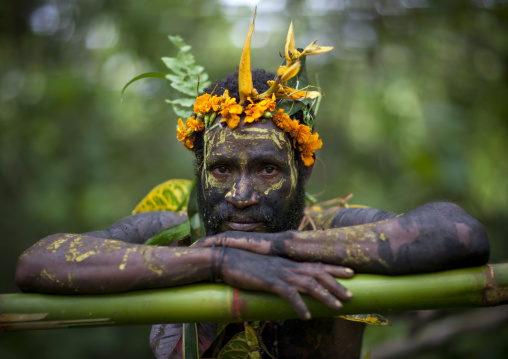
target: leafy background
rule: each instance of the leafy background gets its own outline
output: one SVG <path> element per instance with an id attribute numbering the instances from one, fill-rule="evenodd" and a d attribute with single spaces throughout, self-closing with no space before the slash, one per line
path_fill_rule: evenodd
<path id="1" fill-rule="evenodd" d="M 353 192 L 353 202 L 400 213 L 431 200 L 449 200 L 459 204 L 485 224 L 491 239 L 493 263 L 508 258 L 507 230 L 508 216 L 508 40 L 508 0 L 433 1 L 429 0 L 310 0 L 306 1 L 190 0 L 113 1 L 109 0 L 28 0 L 0 2 L 0 279 L 0 293 L 17 292 L 13 279 L 17 256 L 38 239 L 55 232 L 81 232 L 103 228 L 124 217 L 153 186 L 170 178 L 192 178 L 191 155 L 175 140 L 176 117 L 163 99 L 177 96 L 163 80 L 142 80 L 131 86 L 120 104 L 120 90 L 127 80 L 140 73 L 166 71 L 160 58 L 177 54 L 166 36 L 180 34 L 191 47 L 198 63 L 205 65 L 213 80 L 224 76 L 236 67 L 255 4 L 258 10 L 252 53 L 253 68 L 277 69 L 290 19 L 294 20 L 297 45 L 304 47 L 318 36 L 318 44 L 335 46 L 333 53 L 309 58 L 308 68 L 325 93 L 316 125 L 325 144 L 308 190 L 322 200 Z M 418 328 L 428 328 L 451 316 L 459 321 L 453 328 L 465 327 L 469 312 L 455 311 L 392 314 L 392 327 L 369 328 L 364 345 L 373 357 L 382 357 L 378 343 L 398 339 L 407 342 L 416 337 L 417 352 L 402 357 L 463 358 L 505 357 L 508 352 L 508 323 L 496 320 L 473 331 L 429 343 L 418 337 Z M 0 334 L 0 358 L 40 357 L 63 358 L 149 357 L 147 326 L 134 327 L 43 331 Z M 488 317 L 489 309 L 480 318 Z"/>

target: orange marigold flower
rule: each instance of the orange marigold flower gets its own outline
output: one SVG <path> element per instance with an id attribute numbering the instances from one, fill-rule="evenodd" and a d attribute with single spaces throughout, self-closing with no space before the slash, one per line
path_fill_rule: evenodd
<path id="1" fill-rule="evenodd" d="M 181 141 L 184 139 L 187 134 L 186 129 L 181 118 L 179 118 L 178 123 L 178 125 L 176 129 L 177 131 L 177 138 Z"/>
<path id="2" fill-rule="evenodd" d="M 205 113 L 209 112 L 210 108 L 211 107 L 209 102 L 210 96 L 210 94 L 206 93 L 196 98 L 196 101 L 194 105 L 194 113 L 197 113 L 195 114 L 201 113 L 205 114 Z"/>
<path id="3" fill-rule="evenodd" d="M 219 110 L 223 100 L 222 96 L 212 96 L 209 94 L 204 94 L 198 97 L 197 96 L 194 106 L 194 113 L 200 113 L 205 114 L 211 112 L 216 112 Z"/>
<path id="4" fill-rule="evenodd" d="M 253 103 L 253 102 L 249 96 L 248 100 L 252 103 L 247 106 L 245 112 L 246 116 L 244 120 L 245 123 L 251 123 L 258 120 L 259 118 L 263 116 L 264 112 L 267 111 L 271 112 L 275 111 L 275 97 L 273 94 L 272 98 L 268 98 L 264 99 L 257 103 Z"/>
<path id="5" fill-rule="evenodd" d="M 188 130 L 190 129 L 185 127 L 181 118 L 178 120 L 177 133 L 177 139 L 182 142 L 186 148 L 190 150 L 194 147 L 193 142 L 194 144 L 194 139 L 192 135 L 191 136 L 192 132 Z M 190 119 L 186 121 L 189 122 Z"/>
<path id="6" fill-rule="evenodd" d="M 223 97 L 221 96 L 213 96 L 210 100 L 210 104 L 213 111 L 213 112 L 217 112 L 219 111 L 223 101 Z"/>
<path id="7" fill-rule="evenodd" d="M 289 117 L 285 118 L 282 125 L 285 132 L 289 133 L 290 137 L 293 138 L 293 144 L 295 147 L 299 126 L 299 121 L 297 120 L 293 120 L 288 116 Z"/>
<path id="8" fill-rule="evenodd" d="M 314 151 L 321 148 L 323 144 L 321 139 L 319 139 L 319 135 L 317 132 L 312 135 L 312 137 L 313 137 L 311 142 L 310 143 L 311 150 Z"/>
<path id="9" fill-rule="evenodd" d="M 201 131 L 204 129 L 204 125 L 203 121 L 196 120 L 194 116 L 193 116 L 187 120 L 186 123 L 186 127 L 188 131 L 189 129 L 193 132 L 196 131 Z"/>
<path id="10" fill-rule="evenodd" d="M 311 166 L 314 162 L 314 151 L 322 147 L 322 142 L 319 138 L 318 133 L 311 134 L 311 128 L 304 124 L 300 124 L 298 120 L 293 120 L 281 109 L 279 109 L 276 114 L 273 115 L 272 119 L 275 124 L 293 139 L 293 146 L 301 152 L 301 158 L 306 166 Z"/>
<path id="11" fill-rule="evenodd" d="M 297 142 L 300 144 L 307 142 L 309 136 L 312 136 L 310 127 L 300 124 L 297 121 L 298 125 L 294 126 L 291 132 L 291 136 L 295 142 L 293 143 Z"/>
<path id="12" fill-rule="evenodd" d="M 226 122 L 230 130 L 232 130 L 237 127 L 240 121 L 240 117 L 236 115 L 234 115 L 223 119 L 221 122 Z"/>
<path id="13" fill-rule="evenodd" d="M 192 150 L 194 146 L 194 138 L 190 137 L 187 137 L 184 142 L 184 147 L 188 148 L 186 149 Z"/>
<path id="14" fill-rule="evenodd" d="M 305 165 L 305 166 L 309 166 L 313 164 L 314 162 L 314 160 L 313 155 L 304 155 L 302 152 L 301 157 L 302 159 Z"/>
<path id="15" fill-rule="evenodd" d="M 319 138 L 318 132 L 314 134 L 311 134 L 305 137 L 304 142 L 299 144 L 298 148 L 301 152 L 301 157 L 305 164 L 307 166 L 311 165 L 314 161 L 313 155 L 316 150 L 322 147 L 322 142 Z"/>
<path id="16" fill-rule="evenodd" d="M 222 110 L 218 113 L 223 116 L 223 120 L 220 122 L 226 122 L 229 128 L 232 130 L 238 126 L 240 119 L 239 115 L 243 112 L 243 107 L 236 103 L 236 98 L 229 97 L 228 89 L 224 94 L 224 100 L 222 104 Z"/>
<path id="17" fill-rule="evenodd" d="M 273 115 L 272 120 L 276 125 L 284 131 L 286 132 L 285 129 L 285 124 L 287 121 L 291 121 L 291 120 L 287 114 L 285 114 L 283 109 L 279 109 L 276 114 Z"/>
<path id="18" fill-rule="evenodd" d="M 311 134 L 305 138 L 305 141 L 301 143 L 298 147 L 303 153 L 311 154 L 315 152 L 315 150 L 316 150 L 322 147 L 322 141 L 318 138 L 319 136 L 316 132 L 315 134 Z"/>

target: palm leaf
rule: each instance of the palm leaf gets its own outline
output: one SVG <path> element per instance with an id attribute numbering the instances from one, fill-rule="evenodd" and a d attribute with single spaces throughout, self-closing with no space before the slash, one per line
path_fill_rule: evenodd
<path id="1" fill-rule="evenodd" d="M 136 207 L 132 212 L 132 214 L 141 212 L 165 210 L 174 212 L 181 211 L 186 211 L 189 195 L 192 185 L 192 181 L 184 179 L 173 179 L 160 184 L 153 188 L 149 193 Z"/>

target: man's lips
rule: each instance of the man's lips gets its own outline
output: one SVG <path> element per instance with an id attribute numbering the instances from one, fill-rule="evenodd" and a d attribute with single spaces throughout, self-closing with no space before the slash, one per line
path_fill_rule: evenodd
<path id="1" fill-rule="evenodd" d="M 230 221 L 224 221 L 223 223 L 224 227 L 224 231 L 263 231 L 265 226 L 263 222 L 253 222 L 237 221 L 234 220 Z"/>

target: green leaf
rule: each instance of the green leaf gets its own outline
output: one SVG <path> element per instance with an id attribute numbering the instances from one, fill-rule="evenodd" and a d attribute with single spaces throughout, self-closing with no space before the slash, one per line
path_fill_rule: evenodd
<path id="1" fill-rule="evenodd" d="M 188 359 L 199 359 L 199 350 L 198 343 L 197 328 L 196 323 L 183 323 L 183 358 Z"/>
<path id="2" fill-rule="evenodd" d="M 168 57 L 163 57 L 161 58 L 162 62 L 166 65 L 166 67 L 179 75 L 184 75 L 184 73 L 182 73 L 181 68 L 176 58 Z"/>
<path id="3" fill-rule="evenodd" d="M 207 75 L 205 71 L 204 73 L 205 68 L 203 66 L 197 65 L 196 67 L 196 71 L 198 74 L 202 74 L 206 75 L 206 78 L 201 79 L 204 80 L 208 79 L 208 73 Z"/>
<path id="4" fill-rule="evenodd" d="M 168 35 L 169 40 L 171 41 L 174 46 L 182 50 L 183 51 L 190 51 L 191 46 L 187 45 L 184 41 L 182 37 L 178 35 Z"/>
<path id="5" fill-rule="evenodd" d="M 179 66 L 183 69 L 186 69 L 188 73 L 193 72 L 197 72 L 197 64 L 195 64 L 195 60 L 194 56 L 190 53 L 182 51 L 180 51 L 177 55 L 176 57 L 179 62 Z"/>
<path id="6" fill-rule="evenodd" d="M 182 80 L 183 79 L 179 76 L 171 74 L 166 74 L 165 78 L 173 82 L 181 82 Z"/>
<path id="7" fill-rule="evenodd" d="M 144 244 L 147 245 L 162 245 L 171 243 L 182 239 L 190 235 L 190 222 L 191 221 L 187 220 L 180 224 L 169 227 L 149 238 Z"/>
<path id="8" fill-rule="evenodd" d="M 155 73 L 149 72 L 151 73 L 146 73 L 139 75 L 135 77 L 125 84 L 121 92 L 121 101 L 123 101 L 123 96 L 124 92 L 129 85 L 136 81 L 140 79 L 147 78 L 162 78 L 162 79 L 166 78 L 167 74 L 161 73 Z"/>
<path id="9" fill-rule="evenodd" d="M 205 71 L 204 67 L 196 64 L 194 56 L 190 53 L 191 47 L 184 42 L 183 38 L 177 35 L 173 36 L 167 36 L 172 44 L 179 49 L 176 57 L 162 57 L 162 61 L 171 72 L 166 74 L 156 73 L 146 73 L 138 76 L 128 82 L 122 90 L 122 100 L 125 89 L 133 82 L 142 78 L 153 77 L 166 79 L 170 82 L 170 86 L 182 94 L 192 97 L 179 100 L 166 100 L 166 102 L 172 105 L 172 108 L 176 115 L 182 118 L 189 118 L 192 114 L 192 110 L 183 108 L 193 106 L 196 96 L 203 92 L 206 87 L 210 86 L 209 76 Z"/>
<path id="10" fill-rule="evenodd" d="M 195 96 L 197 91 L 197 81 L 195 86 L 194 84 L 193 86 L 192 81 L 188 81 L 190 82 L 173 82 L 169 85 L 178 91 L 184 94 L 191 96 Z"/>
<path id="11" fill-rule="evenodd" d="M 378 314 L 359 314 L 355 315 L 347 315 L 337 316 L 340 318 L 351 321 L 362 322 L 366 324 L 373 325 L 390 325 L 389 320 L 384 317 Z"/>
<path id="12" fill-rule="evenodd" d="M 305 197 L 307 201 L 311 204 L 315 204 L 317 203 L 317 199 L 309 193 L 307 192 L 305 192 Z"/>
<path id="13" fill-rule="evenodd" d="M 186 107 L 191 107 L 194 105 L 195 101 L 195 99 L 191 98 L 180 98 L 173 100 L 167 99 L 166 102 L 173 105 L 180 105 Z"/>
<path id="14" fill-rule="evenodd" d="M 172 108 L 176 115 L 181 118 L 185 119 L 190 117 L 191 115 L 192 117 L 193 110 L 188 108 L 189 107 L 183 107 L 177 104 L 172 104 Z M 195 99 L 190 99 L 194 104 Z M 166 102 L 171 103 L 170 100 L 166 100 Z"/>
<path id="15" fill-rule="evenodd" d="M 283 100 L 277 105 L 277 109 L 283 109 L 285 113 L 291 116 L 297 112 L 302 109 L 302 102 L 297 100 Z"/>
<path id="16" fill-rule="evenodd" d="M 245 331 L 236 334 L 221 350 L 218 356 L 219 359 L 260 359 L 261 356 L 258 350 L 259 344 L 257 336 L 255 330 L 246 323 L 245 324 Z"/>
<path id="17" fill-rule="evenodd" d="M 191 243 L 193 243 L 199 239 L 205 236 L 205 232 L 204 227 L 199 211 L 197 199 L 197 189 L 194 180 L 194 184 L 191 190 L 187 206 L 187 213 L 190 220 L 190 227 Z"/>

